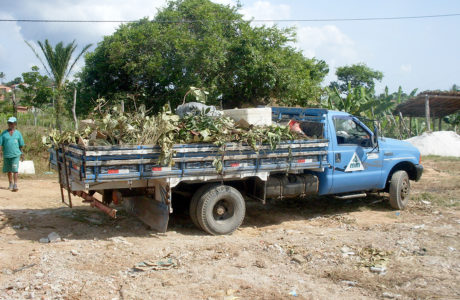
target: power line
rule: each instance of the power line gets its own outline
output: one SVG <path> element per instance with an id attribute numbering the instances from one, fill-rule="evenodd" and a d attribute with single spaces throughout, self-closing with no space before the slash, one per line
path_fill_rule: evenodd
<path id="1" fill-rule="evenodd" d="M 454 13 L 450 14 L 425 15 L 411 16 L 404 16 L 382 17 L 347 18 L 335 18 L 313 19 L 258 19 L 250 20 L 250 22 L 272 22 L 276 23 L 281 22 L 336 22 L 359 21 L 377 21 L 394 20 L 417 19 L 442 18 L 451 17 L 456 17 L 460 16 L 460 13 Z M 0 22 L 12 22 L 35 23 L 130 23 L 137 22 L 140 20 L 64 20 L 54 19 L 56 20 L 48 19 L 0 19 Z M 220 22 L 224 23 L 236 21 L 234 20 L 205 20 L 152 20 L 149 22 L 164 23 L 186 23 L 209 22 Z"/>

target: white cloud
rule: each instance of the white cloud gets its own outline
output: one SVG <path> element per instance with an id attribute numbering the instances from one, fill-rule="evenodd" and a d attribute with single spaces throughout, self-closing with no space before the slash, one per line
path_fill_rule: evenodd
<path id="1" fill-rule="evenodd" d="M 101 40 L 104 35 L 108 35 L 114 32 L 120 24 L 115 23 L 2 23 L 2 30 L 3 34 L 0 43 L 0 66 L 9 79 L 19 76 L 23 72 L 28 71 L 31 65 L 38 65 L 42 69 L 41 64 L 23 40 L 33 41 L 49 39 L 52 44 L 62 41 L 68 43 L 74 40 L 81 46 L 91 43 L 95 44 Z M 101 0 L 97 1 L 87 0 L 74 1 L 64 0 L 30 1 L 24 0 L 2 0 L 3 11 L 0 16 L 6 19 L 19 19 L 84 20 L 135 20 L 145 17 L 152 17 L 157 13 L 157 9 L 165 4 L 166 0 Z M 76 69 L 82 66 L 83 60 L 76 65 Z"/>
<path id="2" fill-rule="evenodd" d="M 234 0 L 213 0 L 211 1 L 218 4 L 229 5 L 233 5 L 233 6 L 237 4 L 238 3 Z"/>
<path id="3" fill-rule="evenodd" d="M 4 5 L 11 13 L 20 18 L 41 19 L 84 20 L 136 20 L 147 16 L 151 17 L 156 14 L 156 9 L 166 2 L 163 0 L 133 0 L 129 1 L 119 0 L 108 0 L 94 1 L 90 0 L 72 1 L 62 1 L 58 0 L 50 1 L 32 1 L 18 0 L 14 1 L 8 0 L 11 5 Z M 47 38 L 54 42 L 63 40 L 69 42 L 76 39 L 79 44 L 85 44 L 99 40 L 104 35 L 111 34 L 119 25 L 119 23 L 26 23 L 22 24 L 21 32 L 26 39 L 41 40 Z"/>
<path id="4" fill-rule="evenodd" d="M 358 54 L 353 40 L 335 25 L 313 26 L 303 26 L 297 23 L 297 41 L 296 46 L 303 51 L 304 55 L 310 58 L 314 57 L 325 60 L 329 65 L 331 71 L 326 79 L 327 82 L 333 80 L 336 67 L 344 65 L 358 62 Z M 260 0 L 249 6 L 242 8 L 241 12 L 248 21 L 253 18 L 257 20 L 266 20 L 291 19 L 291 6 L 284 4 L 273 4 L 268 1 L 262 1 Z M 269 25 L 273 25 L 273 22 L 265 22 L 261 23 L 252 23 L 254 27 L 262 24 Z M 280 26 L 292 26 L 292 24 L 285 23 L 281 23 Z"/>
<path id="5" fill-rule="evenodd" d="M 321 27 L 313 27 L 311 26 L 299 27 L 297 31 L 298 43 L 297 43 L 307 57 L 318 57 L 323 58 L 329 56 L 333 56 L 332 59 L 349 62 L 353 61 L 358 57 L 355 49 L 353 40 L 343 33 L 340 29 L 333 25 L 326 25 Z"/>
<path id="6" fill-rule="evenodd" d="M 334 76 L 335 70 L 337 67 L 358 62 L 358 53 L 356 49 L 354 41 L 344 33 L 335 25 L 327 25 L 319 27 L 313 26 L 304 26 L 298 27 L 297 33 L 298 47 L 303 51 L 304 55 L 311 58 L 315 57 L 324 60 L 329 64 L 330 72 L 326 79 L 326 83 L 332 80 L 335 80 Z"/>
<path id="7" fill-rule="evenodd" d="M 291 9 L 289 5 L 281 4 L 277 5 L 273 4 L 268 1 L 257 1 L 250 6 L 243 6 L 241 12 L 246 20 L 254 19 L 259 20 L 268 20 L 287 19 L 290 17 Z M 260 25 L 262 24 L 271 25 L 275 24 L 272 22 L 258 22 L 253 25 Z"/>
<path id="8" fill-rule="evenodd" d="M 297 45 L 304 53 L 308 58 L 317 57 L 321 59 L 325 59 L 334 65 L 339 64 L 348 64 L 356 61 L 358 56 L 353 40 L 344 33 L 335 25 L 315 26 L 301 26 L 297 23 Z M 253 18 L 257 20 L 268 20 L 291 19 L 291 6 L 284 4 L 272 4 L 271 2 L 259 0 L 249 6 L 243 7 L 241 11 L 245 19 L 249 20 Z M 292 24 L 282 23 L 281 26 L 292 26 Z M 260 23 L 253 23 L 254 26 L 260 25 Z M 270 26 L 274 22 L 268 22 Z"/>
<path id="9" fill-rule="evenodd" d="M 0 60 L 1 72 L 4 72 L 6 77 L 4 81 L 9 81 L 21 75 L 22 72 L 30 71 L 30 67 L 34 65 L 41 67 L 40 63 L 36 60 L 35 56 L 25 43 L 23 38 L 20 32 L 21 28 L 15 22 L 2 23 L 2 30 L 3 34 L 0 40 Z M 12 15 L 0 12 L 0 18 L 5 19 L 13 19 Z"/>
<path id="10" fill-rule="evenodd" d="M 410 73 L 412 70 L 412 65 L 410 64 L 404 64 L 400 66 L 400 68 L 401 72 L 406 73 Z"/>

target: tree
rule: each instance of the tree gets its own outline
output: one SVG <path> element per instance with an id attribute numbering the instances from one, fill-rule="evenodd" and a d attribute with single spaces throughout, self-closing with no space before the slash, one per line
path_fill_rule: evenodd
<path id="1" fill-rule="evenodd" d="M 60 131 L 62 130 L 61 117 L 64 111 L 63 106 L 63 90 L 65 86 L 66 80 L 78 60 L 91 46 L 91 44 L 86 45 L 75 58 L 71 64 L 72 56 L 78 46 L 74 41 L 64 46 L 63 42 L 60 42 L 53 48 L 47 39 L 43 43 L 38 41 L 39 46 L 45 59 L 44 61 L 32 45 L 26 41 L 27 45 L 29 46 L 40 61 L 48 74 L 53 81 L 56 91 L 55 111 L 56 113 L 56 126 Z"/>
<path id="2" fill-rule="evenodd" d="M 361 63 L 348 66 L 344 66 L 337 68 L 336 73 L 335 73 L 339 81 L 332 82 L 330 85 L 331 88 L 337 88 L 340 92 L 344 93 L 348 91 L 349 84 L 353 89 L 363 87 L 369 92 L 374 93 L 375 81 L 381 81 L 383 77 L 383 73 L 379 71 L 371 69 L 365 63 Z"/>
<path id="3" fill-rule="evenodd" d="M 246 103 L 254 104 L 281 101 L 291 104 L 304 104 L 319 97 L 321 91 L 320 83 L 328 72 L 326 62 L 305 58 L 300 51 L 290 46 L 295 39 L 294 29 L 280 29 L 276 27 L 251 27 L 250 22 L 244 20 L 236 7 L 216 4 L 208 0 L 176 0 L 169 2 L 165 8 L 158 13 L 152 22 L 146 18 L 134 23 L 121 25 L 113 35 L 105 37 L 95 50 L 86 56 L 86 64 L 80 76 L 87 95 L 95 97 L 102 96 L 110 100 L 131 99 L 131 103 L 142 103 L 157 110 L 166 103 L 177 105 L 191 86 L 205 89 L 210 93 L 208 99 L 216 104 L 221 101 L 225 107 L 229 107 Z"/>
<path id="4" fill-rule="evenodd" d="M 22 76 L 24 84 L 20 86 L 21 89 L 24 93 L 21 99 L 22 104 L 33 106 L 34 121 L 34 125 L 38 124 L 37 123 L 38 110 L 37 109 L 49 103 L 53 96 L 52 84 L 53 84 L 49 77 L 45 75 L 41 75 L 37 66 L 33 66 L 30 72 L 26 72 L 22 73 Z"/>
<path id="5" fill-rule="evenodd" d="M 20 88 L 25 92 L 21 100 L 21 103 L 39 108 L 45 104 L 49 103 L 53 95 L 52 92 L 52 85 L 53 83 L 48 76 L 40 74 L 38 66 L 33 66 L 30 72 L 26 72 L 22 73 L 22 76 L 24 84 Z"/>
<path id="6" fill-rule="evenodd" d="M 22 79 L 21 77 L 17 77 L 12 80 L 6 83 L 7 86 L 11 86 L 13 85 L 22 83 Z"/>
<path id="7" fill-rule="evenodd" d="M 5 79 L 5 73 L 4 72 L 0 72 L 0 83 L 3 84 L 3 80 Z"/>

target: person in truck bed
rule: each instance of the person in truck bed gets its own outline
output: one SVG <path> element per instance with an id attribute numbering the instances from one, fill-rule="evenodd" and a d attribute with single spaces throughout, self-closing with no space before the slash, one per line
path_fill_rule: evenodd
<path id="1" fill-rule="evenodd" d="M 18 191 L 18 175 L 19 159 L 24 156 L 21 150 L 24 145 L 24 141 L 21 133 L 16 129 L 17 121 L 15 117 L 10 117 L 7 122 L 8 124 L 8 129 L 2 132 L 0 136 L 0 148 L 3 153 L 3 172 L 8 174 L 9 183 L 9 187 L 8 189 L 14 192 Z"/>

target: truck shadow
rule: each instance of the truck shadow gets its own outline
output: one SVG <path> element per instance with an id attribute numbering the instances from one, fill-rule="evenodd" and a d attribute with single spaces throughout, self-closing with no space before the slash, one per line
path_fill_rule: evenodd
<path id="1" fill-rule="evenodd" d="M 52 232 L 56 232 L 63 238 L 71 240 L 81 240 L 104 239 L 117 236 L 148 237 L 155 233 L 134 216 L 130 215 L 122 209 L 118 210 L 117 219 L 113 219 L 98 210 L 85 206 L 76 206 L 72 209 L 64 207 L 45 209 L 0 209 L 0 231 L 7 228 L 13 230 L 19 239 L 36 241 Z M 258 202 L 249 201 L 247 205 L 246 216 L 242 227 L 265 227 L 280 224 L 287 221 L 306 220 L 312 220 L 318 217 L 332 217 L 363 210 L 392 211 L 384 196 L 371 195 L 367 198 L 348 200 L 340 200 L 330 197 L 317 197 L 305 199 L 289 199 L 270 202 L 265 205 Z M 185 202 L 175 206 L 175 211 L 170 217 L 168 232 L 176 231 L 178 234 L 199 236 L 207 234 L 193 226 L 188 214 L 188 206 Z"/>
<path id="2" fill-rule="evenodd" d="M 378 195 L 370 195 L 365 198 L 361 198 L 345 200 L 337 199 L 333 197 L 315 197 L 279 200 L 270 202 L 265 205 L 254 203 L 248 206 L 245 221 L 243 225 L 249 227 L 254 226 L 259 227 L 276 225 L 284 222 L 304 220 L 309 221 L 319 218 L 345 218 L 347 214 L 355 212 L 365 211 L 367 210 L 389 212 L 393 211 L 388 202 L 387 197 Z M 353 222 L 351 220 L 345 221 L 346 222 Z"/>
<path id="3" fill-rule="evenodd" d="M 272 201 L 267 202 L 264 206 L 261 202 L 251 201 L 246 202 L 246 213 L 242 228 L 252 227 L 261 228 L 280 224 L 291 221 L 307 221 L 317 219 L 318 217 L 327 218 L 344 219 L 343 222 L 353 222 L 353 218 L 346 218 L 346 214 L 368 210 L 370 211 L 391 212 L 393 211 L 385 195 L 371 194 L 367 197 L 354 199 L 344 200 L 337 199 L 333 197 L 321 197 L 317 196 L 305 198 L 296 198 Z M 174 230 L 183 234 L 190 234 L 194 235 L 202 233 L 192 225 L 188 213 L 188 206 L 184 205 L 176 208 L 170 220 L 169 230 Z M 190 228 L 191 226 L 192 230 L 184 230 Z"/>

